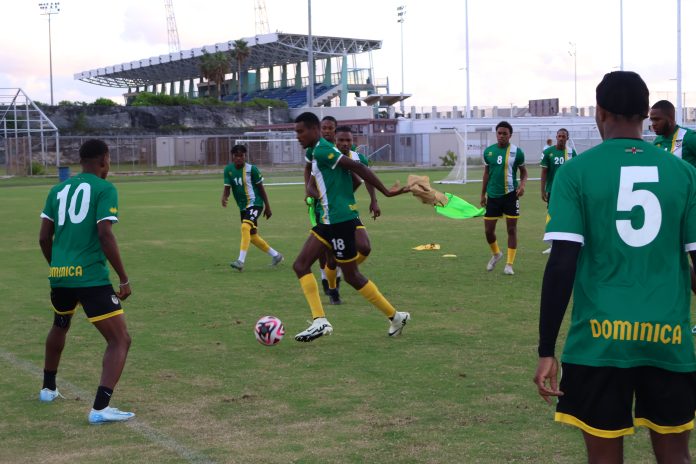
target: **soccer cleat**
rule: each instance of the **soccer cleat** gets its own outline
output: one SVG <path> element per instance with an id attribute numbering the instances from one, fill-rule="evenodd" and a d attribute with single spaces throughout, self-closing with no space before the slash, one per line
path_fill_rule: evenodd
<path id="1" fill-rule="evenodd" d="M 337 288 L 335 289 L 329 289 L 329 294 L 328 292 L 329 299 L 329 303 L 332 305 L 341 305 L 342 303 L 342 299 L 341 301 L 340 296 Z"/>
<path id="2" fill-rule="evenodd" d="M 91 410 L 88 416 L 89 423 L 96 425 L 111 422 L 120 422 L 129 420 L 135 416 L 135 414 L 131 412 L 120 411 L 119 409 L 112 407 L 107 407 L 101 410 Z"/>
<path id="3" fill-rule="evenodd" d="M 340 288 L 341 278 L 339 275 L 336 280 L 336 289 L 338 290 Z"/>
<path id="4" fill-rule="evenodd" d="M 322 287 L 325 295 L 329 295 L 329 289 L 328 280 L 324 278 L 323 280 L 322 278 Z"/>
<path id="5" fill-rule="evenodd" d="M 510 264 L 506 264 L 504 270 L 504 274 L 509 275 L 514 275 L 514 271 L 512 265 Z"/>
<path id="6" fill-rule="evenodd" d="M 550 254 L 551 252 L 551 247 L 547 248 L 546 250 L 542 251 L 542 254 Z"/>
<path id="7" fill-rule="evenodd" d="M 503 255 L 502 251 L 498 253 L 493 255 L 489 261 L 486 267 L 486 270 L 490 272 L 494 269 L 497 263 L 497 262 L 501 260 L 503 256 Z"/>
<path id="8" fill-rule="evenodd" d="M 240 272 L 242 272 L 244 266 L 244 262 L 240 261 L 241 260 L 237 260 L 229 264 L 231 267 L 238 270 Z"/>
<path id="9" fill-rule="evenodd" d="M 277 255 L 272 257 L 271 266 L 276 266 L 281 263 L 284 259 L 284 257 L 282 254 L 278 253 Z"/>
<path id="10" fill-rule="evenodd" d="M 301 342 L 310 342 L 324 335 L 330 335 L 333 331 L 332 325 L 328 321 L 325 317 L 321 317 L 314 320 L 310 326 L 305 330 L 299 333 L 295 336 L 295 340 Z"/>
<path id="11" fill-rule="evenodd" d="M 397 336 L 401 334 L 404 327 L 411 318 L 410 314 L 407 312 L 396 312 L 390 322 L 390 326 L 388 332 L 388 336 Z"/>
<path id="12" fill-rule="evenodd" d="M 39 400 L 42 402 L 51 402 L 55 400 L 56 398 L 61 397 L 59 398 L 63 398 L 65 397 L 61 394 L 60 394 L 58 390 L 51 390 L 47 388 L 43 388 L 40 392 L 39 396 Z"/>

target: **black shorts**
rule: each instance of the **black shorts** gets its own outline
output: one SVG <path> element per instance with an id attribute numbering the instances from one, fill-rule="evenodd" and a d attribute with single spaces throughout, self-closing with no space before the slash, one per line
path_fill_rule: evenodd
<path id="1" fill-rule="evenodd" d="M 263 207 L 253 206 L 240 211 L 241 222 L 247 222 L 251 224 L 253 229 L 257 228 L 257 221 L 263 210 Z"/>
<path id="2" fill-rule="evenodd" d="M 592 435 L 605 438 L 615 438 L 634 433 L 634 426 L 643 426 L 661 434 L 678 433 L 693 429 L 696 406 L 696 372 L 683 373 L 670 371 L 655 367 L 645 366 L 631 368 L 597 367 L 563 363 L 560 390 L 565 393 L 558 400 L 555 420 L 575 426 Z M 635 401 L 635 420 L 633 413 Z"/>
<path id="3" fill-rule="evenodd" d="M 81 304 L 90 322 L 95 322 L 115 316 L 124 313 L 120 301 L 111 285 L 105 285 L 103 286 L 70 288 L 64 287 L 56 287 L 51 289 L 51 301 L 53 305 L 55 313 L 59 315 L 68 315 L 72 316 L 78 303 Z"/>
<path id="4" fill-rule="evenodd" d="M 312 228 L 312 233 L 323 243 L 332 250 L 337 262 L 349 262 L 355 260 L 357 256 L 355 237 L 355 231 L 358 226 L 363 226 L 358 218 L 335 224 L 318 224 Z"/>
<path id="5" fill-rule="evenodd" d="M 519 200 L 515 191 L 513 191 L 501 197 L 494 198 L 489 196 L 487 199 L 486 211 L 484 219 L 498 219 L 503 217 L 503 215 L 510 218 L 519 218 L 520 210 Z"/>

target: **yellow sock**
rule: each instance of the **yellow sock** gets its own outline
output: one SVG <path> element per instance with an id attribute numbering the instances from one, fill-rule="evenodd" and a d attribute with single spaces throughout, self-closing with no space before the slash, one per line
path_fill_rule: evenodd
<path id="1" fill-rule="evenodd" d="M 322 305 L 316 280 L 313 274 L 310 273 L 303 276 L 299 279 L 302 290 L 311 310 L 313 318 L 325 317 L 325 313 Z"/>
<path id="2" fill-rule="evenodd" d="M 492 242 L 494 243 L 489 243 L 490 248 L 493 254 L 498 254 L 500 253 L 500 249 L 497 243 L 497 241 Z"/>
<path id="3" fill-rule="evenodd" d="M 327 266 L 324 269 L 329 288 L 330 289 L 335 289 L 337 286 L 337 269 L 332 269 Z"/>
<path id="4" fill-rule="evenodd" d="M 241 235 L 240 252 L 244 252 L 245 255 L 250 245 L 250 238 L 251 224 L 245 222 L 241 223 Z"/>
<path id="5" fill-rule="evenodd" d="M 270 248 L 270 247 L 266 241 L 257 233 L 258 234 L 255 234 L 251 235 L 251 243 L 253 244 L 262 251 L 266 253 Z"/>
<path id="6" fill-rule="evenodd" d="M 507 251 L 507 264 L 512 265 L 514 262 L 516 254 L 516 249 L 512 248 L 508 248 Z"/>
<path id="7" fill-rule="evenodd" d="M 386 299 L 380 292 L 377 287 L 373 282 L 368 280 L 367 284 L 358 290 L 362 296 L 386 315 L 386 316 L 390 318 L 394 316 L 396 312 L 395 308 Z"/>
<path id="8" fill-rule="evenodd" d="M 367 255 L 364 255 L 359 252 L 358 252 L 356 261 L 359 266 L 361 264 L 367 259 Z"/>

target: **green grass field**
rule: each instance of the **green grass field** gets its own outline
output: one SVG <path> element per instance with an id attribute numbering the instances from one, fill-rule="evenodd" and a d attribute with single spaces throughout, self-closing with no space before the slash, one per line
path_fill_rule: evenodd
<path id="1" fill-rule="evenodd" d="M 539 294 L 546 256 L 541 254 L 545 207 L 540 199 L 538 182 L 531 181 L 523 198 L 515 276 L 504 276 L 501 265 L 492 273 L 484 271 L 490 252 L 484 238 L 482 220 L 453 221 L 439 216 L 410 195 L 380 200 L 383 216 L 376 221 L 367 217 L 367 196 L 363 188 L 357 196 L 374 250 L 361 269 L 399 310 L 411 311 L 412 320 L 400 338 L 389 339 L 385 317 L 345 284 L 341 287 L 344 306 L 325 306 L 335 334 L 308 344 L 295 343 L 292 336 L 306 327 L 311 316 L 291 266 L 309 230 L 301 186 L 267 186 L 273 211 L 271 220 L 260 220 L 260 234 L 287 258 L 278 268 L 269 268 L 270 258 L 252 247 L 242 274 L 227 265 L 238 256 L 239 220 L 237 209 L 220 207 L 221 176 L 180 177 L 112 179 L 119 189 L 121 222 L 114 228 L 134 291 L 124 305 L 133 344 L 112 404 L 138 414 L 131 423 L 89 427 L 86 420 L 99 379 L 104 342 L 82 313 L 75 317 L 58 376 L 58 387 L 67 398 L 48 405 L 38 403 L 45 336 L 52 322 L 46 267 L 38 246 L 39 215 L 52 179 L 0 180 L 0 216 L 3 220 L 0 253 L 0 315 L 0 463 L 204 463 L 579 463 L 585 460 L 581 435 L 576 429 L 552 422 L 553 409 L 540 399 L 531 380 L 535 369 Z M 276 347 L 260 346 L 251 332 L 255 321 L 267 313 L 283 319 L 288 336 Z M 645 429 L 626 440 L 626 462 L 653 462 Z M 436 187 L 477 203 L 480 183 Z M 386 185 L 407 179 L 407 171 L 379 171 Z M 440 251 L 414 251 L 411 247 L 430 242 L 440 243 Z M 499 244 L 507 243 L 503 224 L 498 224 Z M 429 171 L 433 180 L 445 176 L 443 171 Z M 275 180 L 273 173 L 266 173 L 267 185 Z"/>

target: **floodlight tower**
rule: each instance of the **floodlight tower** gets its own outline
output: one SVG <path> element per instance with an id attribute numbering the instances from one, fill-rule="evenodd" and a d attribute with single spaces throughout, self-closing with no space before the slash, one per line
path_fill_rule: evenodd
<path id="1" fill-rule="evenodd" d="M 270 31 L 269 27 L 266 7 L 265 0 L 255 0 L 255 35 L 268 34 Z"/>
<path id="2" fill-rule="evenodd" d="M 48 15 L 49 43 L 49 62 L 50 84 L 50 98 L 51 106 L 54 106 L 53 86 L 52 63 L 52 52 L 51 29 L 51 16 L 60 12 L 59 2 L 45 2 L 43 3 L 39 3 L 38 5 L 42 12 L 41 15 Z"/>
<path id="3" fill-rule="evenodd" d="M 167 22 L 168 38 L 169 52 L 174 53 L 179 52 L 181 48 L 173 7 L 172 0 L 165 0 L 165 7 L 167 15 Z"/>
<path id="4" fill-rule="evenodd" d="M 400 23 L 401 35 L 401 92 L 400 109 L 403 117 L 405 113 L 404 106 L 404 58 L 403 35 L 403 24 L 405 20 L 406 9 L 406 5 L 401 5 L 397 7 L 397 22 Z"/>

